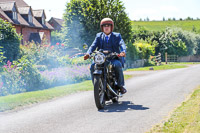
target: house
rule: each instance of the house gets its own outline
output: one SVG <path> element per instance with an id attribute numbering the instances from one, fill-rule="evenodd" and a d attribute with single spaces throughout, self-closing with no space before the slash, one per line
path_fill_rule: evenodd
<path id="1" fill-rule="evenodd" d="M 28 42 L 33 41 L 37 43 L 41 43 L 42 39 L 46 38 L 48 42 L 49 43 L 50 43 L 51 37 L 51 31 L 55 29 L 49 24 L 49 23 L 45 21 L 46 17 L 45 11 L 43 9 L 39 10 L 33 10 L 31 6 L 30 6 L 22 0 L 0 0 L 0 18 L 1 18 L 9 22 L 16 28 L 16 32 L 22 35 L 23 37 L 22 42 L 20 43 L 25 44 L 23 43 Z"/>
<path id="2" fill-rule="evenodd" d="M 60 31 L 63 26 L 64 22 L 64 20 L 62 19 L 52 17 L 48 22 L 54 29 L 55 30 Z"/>

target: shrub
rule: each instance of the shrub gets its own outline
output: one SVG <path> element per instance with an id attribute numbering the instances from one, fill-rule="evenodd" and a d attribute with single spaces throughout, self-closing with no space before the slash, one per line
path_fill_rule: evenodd
<path id="1" fill-rule="evenodd" d="M 3 69 L 2 70 L 2 66 L 4 65 L 4 59 L 6 59 L 6 56 L 5 58 L 3 54 L 4 52 L 3 53 L 1 49 L 4 47 L 0 47 L 0 73 Z"/>
<path id="2" fill-rule="evenodd" d="M 26 91 L 24 85 L 25 87 L 25 83 L 21 76 L 20 71 L 18 71 L 16 66 L 14 65 L 13 65 L 9 60 L 5 66 L 4 64 L 4 71 L 1 76 L 2 80 L 0 82 L 1 86 L 0 89 L 0 96 L 4 96 L 10 94 L 14 94 L 22 92 L 25 92 Z"/>
<path id="3" fill-rule="evenodd" d="M 141 59 L 149 59 L 150 57 L 150 55 L 154 55 L 155 53 L 155 45 L 152 45 L 146 41 L 142 40 L 135 40 L 137 41 L 133 44 L 136 48 L 138 52 L 140 60 Z"/>
<path id="4" fill-rule="evenodd" d="M 59 67 L 59 59 L 62 55 L 64 50 L 64 46 L 63 45 L 58 43 L 54 46 L 48 45 L 38 45 L 32 42 L 23 46 L 23 45 L 20 46 L 21 50 L 21 56 L 22 56 L 26 55 L 29 60 L 33 60 L 34 64 L 39 65 L 46 65 L 48 68 L 52 68 Z"/>
<path id="5" fill-rule="evenodd" d="M 169 54 L 173 55 L 177 55 L 182 56 L 187 54 L 189 48 L 186 45 L 186 44 L 185 40 L 182 40 L 178 34 L 169 28 L 166 29 L 166 30 L 159 39 L 160 43 L 159 47 L 162 54 L 163 56 L 166 51 Z"/>
<path id="6" fill-rule="evenodd" d="M 20 75 L 23 80 L 24 80 L 25 84 L 26 91 L 31 91 L 38 90 L 44 88 L 44 84 L 42 84 L 43 82 L 42 78 L 39 72 L 35 66 L 34 65 L 32 61 L 27 58 L 27 56 L 23 56 L 22 58 L 17 61 L 14 62 L 14 64 L 20 72 Z"/>
<path id="7" fill-rule="evenodd" d="M 1 35 L 0 42 L 0 46 L 3 46 L 4 56 L 5 56 L 7 60 L 14 61 L 12 60 L 17 60 L 19 55 L 19 48 L 21 37 L 21 36 L 17 34 L 15 29 L 14 29 L 10 23 L 6 22 L 0 18 L 0 37 Z"/>

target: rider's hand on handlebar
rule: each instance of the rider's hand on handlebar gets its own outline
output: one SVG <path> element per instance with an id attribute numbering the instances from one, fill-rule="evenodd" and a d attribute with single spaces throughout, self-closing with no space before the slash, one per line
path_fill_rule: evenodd
<path id="1" fill-rule="evenodd" d="M 122 57 L 126 57 L 126 53 L 125 52 L 121 52 L 120 55 Z"/>
<path id="2" fill-rule="evenodd" d="M 85 54 L 87 55 L 84 55 L 84 60 L 87 60 L 89 58 L 89 54 Z"/>

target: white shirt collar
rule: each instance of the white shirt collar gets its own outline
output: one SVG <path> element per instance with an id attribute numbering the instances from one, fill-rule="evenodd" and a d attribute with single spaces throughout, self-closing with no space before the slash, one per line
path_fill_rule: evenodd
<path id="1" fill-rule="evenodd" d="M 107 35 L 104 33 L 105 36 L 108 36 L 108 40 L 110 38 L 111 34 L 111 33 L 108 35 Z"/>

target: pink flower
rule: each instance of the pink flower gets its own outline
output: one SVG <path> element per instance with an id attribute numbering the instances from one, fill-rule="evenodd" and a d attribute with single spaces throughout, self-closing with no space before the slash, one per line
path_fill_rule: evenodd
<path id="1" fill-rule="evenodd" d="M 49 47 L 49 45 L 44 45 L 44 47 Z"/>
<path id="2" fill-rule="evenodd" d="M 2 66 L 5 68 L 7 68 L 7 65 Z"/>
<path id="3" fill-rule="evenodd" d="M 59 45 L 59 43 L 56 43 L 56 45 Z"/>
<path id="4" fill-rule="evenodd" d="M 64 46 L 63 42 L 61 45 L 62 46 Z"/>
<path id="5" fill-rule="evenodd" d="M 55 48 L 53 47 L 55 46 L 51 46 L 51 49 Z"/>
<path id="6" fill-rule="evenodd" d="M 8 60 L 7 62 L 7 66 L 10 68 L 12 63 Z"/>

